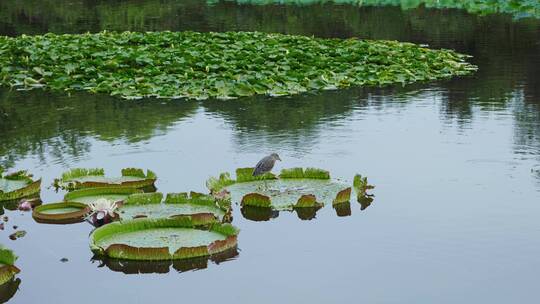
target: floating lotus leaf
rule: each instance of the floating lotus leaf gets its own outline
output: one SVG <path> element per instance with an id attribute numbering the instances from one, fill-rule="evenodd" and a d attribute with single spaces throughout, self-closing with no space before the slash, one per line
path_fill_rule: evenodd
<path id="1" fill-rule="evenodd" d="M 330 179 L 329 172 L 321 169 L 311 168 L 305 169 L 301 168 L 283 169 L 278 178 L 271 176 L 254 181 L 251 176 L 252 168 L 237 169 L 237 182 L 225 188 L 230 191 L 233 202 L 240 202 L 242 206 L 264 207 L 279 210 L 288 210 L 300 208 L 313 208 L 317 209 L 326 204 L 330 204 L 336 201 L 349 200 L 351 190 L 348 185 L 340 181 Z"/>
<path id="2" fill-rule="evenodd" d="M 33 180 L 31 175 L 30 175 L 25 171 L 20 171 L 10 174 L 2 174 L 3 171 L 0 167 L 0 201 L 8 201 L 17 200 L 23 198 L 38 196 L 40 192 L 41 188 L 41 180 Z"/>
<path id="3" fill-rule="evenodd" d="M 63 202 L 59 203 L 56 203 L 41 205 L 35 208 L 34 209 L 32 215 L 36 222 L 54 224 L 67 224 L 76 223 L 84 221 L 86 216 L 89 212 L 89 207 L 85 204 L 74 202 Z"/>
<path id="4" fill-rule="evenodd" d="M 219 178 L 210 178 L 206 183 L 212 193 L 227 191 L 231 194 L 231 201 L 240 202 L 242 215 L 246 218 L 257 221 L 268 220 L 278 215 L 263 209 L 280 210 L 295 210 L 301 220 L 309 220 L 314 218 L 317 211 L 326 204 L 331 204 L 337 208 L 339 215 L 350 214 L 350 200 L 353 192 L 353 188 L 341 181 L 331 179 L 329 171 L 316 168 L 297 168 L 283 169 L 277 178 L 274 174 L 267 174 L 260 176 L 252 177 L 253 168 L 241 168 L 236 170 L 236 180 L 232 179 L 228 173 L 222 173 Z M 364 196 L 371 196 L 365 192 L 375 187 L 367 183 L 367 178 L 357 174 L 354 179 L 354 191 L 358 196 L 358 201 L 365 202 Z"/>
<path id="5" fill-rule="evenodd" d="M 239 231 L 233 225 L 217 223 L 213 217 L 193 215 L 191 216 L 182 216 L 166 219 L 137 219 L 111 223 L 94 230 L 90 237 L 90 247 L 97 256 L 106 256 L 112 258 L 132 260 L 161 260 L 182 259 L 209 256 L 237 247 L 237 236 Z"/>
<path id="6" fill-rule="evenodd" d="M 105 174 L 104 169 L 97 168 L 93 169 L 76 168 L 62 174 L 61 178 L 55 180 L 55 187 L 71 190 L 86 188 L 107 187 L 125 187 L 142 189 L 148 187 L 153 187 L 157 178 L 154 172 L 147 170 L 146 174 L 142 169 L 132 168 L 128 168 L 122 169 L 120 177 L 106 177 Z"/>
<path id="7" fill-rule="evenodd" d="M 64 201 L 69 202 L 77 202 L 85 204 L 90 204 L 101 198 L 104 198 L 115 202 L 122 201 L 126 200 L 130 195 L 134 194 L 143 193 L 143 191 L 138 189 L 133 188 L 119 187 L 100 187 L 98 188 L 89 188 L 85 189 L 77 190 L 67 193 L 64 197 Z"/>
<path id="8" fill-rule="evenodd" d="M 14 266 L 15 261 L 17 260 L 17 256 L 10 250 L 0 245 L 0 285 L 4 284 L 11 280 L 12 280 L 13 276 L 21 271 L 18 268 Z"/>
<path id="9" fill-rule="evenodd" d="M 238 256 L 238 250 L 233 248 L 220 253 L 215 254 L 209 257 L 200 257 L 183 259 L 150 261 L 132 260 L 124 260 L 108 258 L 106 257 L 99 260 L 111 270 L 117 272 L 121 272 L 125 274 L 144 274 L 155 273 L 164 274 L 170 271 L 171 267 L 178 272 L 182 272 L 203 269 L 207 268 L 209 260 L 217 264 L 230 260 Z"/>
<path id="10" fill-rule="evenodd" d="M 184 215 L 203 214 L 210 215 L 219 219 L 223 219 L 228 209 L 220 206 L 216 200 L 211 196 L 191 192 L 190 194 L 186 193 L 171 193 L 167 195 L 164 203 L 162 202 L 163 196 L 161 193 L 143 193 L 130 195 L 118 210 L 121 219 L 148 218 L 166 218 Z"/>

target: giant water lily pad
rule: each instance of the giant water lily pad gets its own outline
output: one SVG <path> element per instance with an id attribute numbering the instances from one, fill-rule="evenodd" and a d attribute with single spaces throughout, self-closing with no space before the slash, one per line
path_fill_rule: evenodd
<path id="1" fill-rule="evenodd" d="M 7 249 L 0 245 L 0 286 L 7 282 L 11 280 L 15 275 L 21 271 L 14 265 L 14 264 L 17 259 L 17 257 L 11 250 Z"/>
<path id="2" fill-rule="evenodd" d="M 214 182 L 209 184 L 224 187 L 231 193 L 232 201 L 238 202 L 243 206 L 248 206 L 262 208 L 269 208 L 277 210 L 288 210 L 300 208 L 313 208 L 316 210 L 326 204 L 332 204 L 338 201 L 348 201 L 351 193 L 351 187 L 347 183 L 330 178 L 329 172 L 321 169 L 311 168 L 304 169 L 300 168 L 284 169 L 278 177 L 269 174 L 262 177 L 252 177 L 253 168 L 244 168 L 237 170 L 237 179 L 224 183 Z M 221 188 L 211 189 L 213 193 Z M 219 181 L 220 179 L 213 178 L 212 181 Z M 227 183 L 229 186 L 222 186 Z"/>
<path id="3" fill-rule="evenodd" d="M 371 41 L 354 38 L 346 39 L 329 39 L 292 35 L 255 32 L 187 32 L 126 32 L 120 33 L 110 32 L 56 35 L 51 33 L 36 36 L 0 37 L 0 83 L 19 89 L 47 88 L 61 91 L 84 90 L 95 93 L 104 93 L 130 99 L 147 97 L 168 98 L 193 98 L 197 99 L 216 98 L 226 99 L 259 94 L 274 96 L 290 95 L 316 90 L 330 90 L 355 86 L 377 86 L 443 79 L 470 74 L 477 68 L 466 62 L 467 56 L 448 50 L 434 50 L 410 43 L 402 43 L 394 41 Z"/>
<path id="4" fill-rule="evenodd" d="M 314 207 L 318 205 L 332 204 L 339 192 L 350 186 L 340 181 L 332 180 L 318 180 L 306 179 L 284 180 L 280 179 L 275 181 L 267 182 L 265 186 L 262 182 L 258 182 L 238 183 L 227 188 L 231 193 L 232 201 L 239 202 L 243 205 L 263 207 L 270 207 L 277 210 L 288 210 L 296 207 L 300 208 L 305 207 Z M 304 198 L 307 196 L 311 197 L 314 196 L 316 200 L 309 200 L 306 205 Z"/>
<path id="5" fill-rule="evenodd" d="M 64 197 L 64 201 L 69 202 L 76 202 L 85 204 L 89 204 L 94 202 L 101 198 L 109 200 L 115 202 L 123 201 L 128 198 L 131 194 L 143 193 L 143 191 L 138 189 L 133 188 L 115 187 L 100 187 L 98 188 L 89 188 L 85 189 L 77 190 L 67 193 Z"/>
<path id="6" fill-rule="evenodd" d="M 41 180 L 33 180 L 31 175 L 24 171 L 20 171 L 10 174 L 3 174 L 3 170 L 4 169 L 0 168 L 0 201 L 10 201 L 28 197 L 39 196 L 41 188 Z"/>
<path id="7" fill-rule="evenodd" d="M 97 255 L 120 259 L 135 260 L 166 260 L 192 258 L 213 255 L 236 247 L 238 230 L 230 224 L 220 224 L 212 217 L 194 215 L 190 216 L 181 216 L 170 219 L 136 219 L 112 223 L 98 228 L 91 234 L 90 241 L 91 250 Z"/>
<path id="8" fill-rule="evenodd" d="M 86 216 L 90 211 L 87 205 L 82 203 L 72 202 L 63 202 L 59 203 L 55 203 L 42 205 L 34 208 L 32 215 L 35 221 L 42 223 L 59 224 L 67 224 L 76 223 L 84 221 Z"/>
<path id="9" fill-rule="evenodd" d="M 126 168 L 121 170 L 121 176 L 117 177 L 106 177 L 104 169 L 97 168 L 93 169 L 77 168 L 64 173 L 61 178 L 55 180 L 55 187 L 71 190 L 84 188 L 107 187 L 123 187 L 138 188 L 140 189 L 153 186 L 157 178 L 154 172 L 149 170 L 145 173 L 142 169 L 132 168 Z"/>
<path id="10" fill-rule="evenodd" d="M 182 215 L 207 214 L 214 216 L 221 221 L 228 211 L 227 207 L 220 205 L 218 201 L 211 196 L 192 192 L 190 194 L 186 193 L 172 193 L 168 194 L 164 202 L 162 202 L 163 195 L 160 193 L 149 193 L 135 194 L 126 199 L 122 205 L 118 210 L 121 219 L 146 218 L 168 218 Z"/>

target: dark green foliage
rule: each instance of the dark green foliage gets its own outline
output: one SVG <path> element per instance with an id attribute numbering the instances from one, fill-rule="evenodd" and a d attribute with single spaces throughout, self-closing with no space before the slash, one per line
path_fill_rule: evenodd
<path id="1" fill-rule="evenodd" d="M 409 43 L 400 43 L 393 41 L 370 41 L 355 39 L 323 39 L 310 37 L 252 32 L 201 33 L 195 32 L 157 32 L 139 33 L 129 32 L 117 33 L 103 32 L 96 34 L 61 35 L 49 34 L 38 36 L 0 37 L 0 83 L 19 89 L 50 88 L 56 90 L 84 90 L 96 93 L 104 93 L 129 99 L 146 97 L 207 99 L 211 97 L 224 99 L 261 94 L 276 96 L 296 94 L 311 90 L 329 90 L 353 86 L 372 85 L 378 86 L 396 83 L 405 84 L 418 81 L 427 81 L 469 74 L 477 68 L 465 62 L 466 56 L 450 50 L 432 50 Z"/>
<path id="2" fill-rule="evenodd" d="M 324 3 L 349 4 L 361 6 L 399 6 L 405 9 L 417 8 L 423 6 L 428 8 L 447 9 L 463 9 L 470 13 L 484 15 L 499 13 L 503 13 L 510 14 L 517 18 L 523 18 L 527 17 L 540 18 L 540 1 L 536 0 L 225 0 L 243 4 L 249 4 L 262 5 L 275 4 L 308 5 Z M 209 0 L 210 4 L 220 1 Z"/>

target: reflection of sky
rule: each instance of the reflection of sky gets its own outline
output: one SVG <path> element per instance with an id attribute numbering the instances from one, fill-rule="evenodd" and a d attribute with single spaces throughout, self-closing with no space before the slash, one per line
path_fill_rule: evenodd
<path id="1" fill-rule="evenodd" d="M 17 168 L 33 168 L 36 175 L 45 177 L 45 186 L 69 166 L 104 167 L 112 174 L 129 165 L 154 169 L 159 177 L 157 185 L 162 192 L 193 190 L 204 191 L 204 182 L 208 176 L 253 164 L 263 155 L 271 151 L 278 151 L 284 161 L 275 167 L 314 166 L 330 169 L 335 177 L 351 178 L 356 173 L 365 174 L 376 187 L 374 204 L 361 213 L 359 204 L 352 202 L 352 217 L 338 218 L 330 207 L 320 210 L 313 221 L 299 221 L 295 214 L 284 213 L 270 222 L 254 222 L 243 219 L 236 207 L 234 223 L 242 229 L 239 241 L 241 252 L 236 260 L 200 271 L 178 274 L 172 271 L 165 275 L 125 276 L 87 262 L 90 258 L 86 236 L 91 228 L 84 224 L 63 227 L 33 224 L 28 214 L 10 213 L 11 221 L 29 231 L 25 238 L 10 244 L 20 256 L 22 285 L 13 303 L 34 303 L 38 295 L 55 288 L 42 280 L 43 274 L 55 272 L 57 291 L 49 297 L 56 303 L 71 303 L 72 299 L 62 297 L 67 293 L 87 292 L 87 283 L 100 290 L 102 296 L 123 301 L 166 301 L 181 292 L 184 299 L 196 299 L 203 293 L 208 301 L 219 301 L 222 295 L 241 285 L 243 290 L 234 296 L 236 302 L 247 303 L 272 289 L 281 291 L 261 298 L 257 302 L 270 303 L 287 299 L 317 299 L 331 302 L 357 299 L 358 295 L 350 290 L 363 286 L 362 299 L 393 301 L 387 290 L 400 290 L 401 297 L 413 299 L 420 292 L 437 289 L 437 294 L 426 294 L 425 299 L 439 299 L 442 294 L 449 303 L 458 300 L 455 290 L 465 290 L 472 301 L 489 298 L 492 302 L 502 302 L 526 293 L 533 287 L 540 247 L 534 240 L 540 238 L 538 222 L 540 192 L 531 177 L 530 169 L 537 164 L 537 155 L 515 154 L 513 105 L 506 111 L 486 112 L 473 107 L 473 119 L 464 124 L 441 119 L 443 107 L 440 95 L 430 89 L 416 93 L 405 103 L 399 98 L 374 96 L 342 118 L 316 126 L 311 138 L 298 137 L 293 141 L 269 133 L 243 132 L 230 122 L 200 108 L 191 116 L 171 125 L 165 133 L 127 145 L 122 139 L 109 142 L 88 138 L 89 149 L 82 157 L 44 163 L 39 158 L 29 157 L 17 162 Z M 44 199 L 48 202 L 60 199 L 61 195 L 44 188 Z M 327 278 L 324 288 L 312 288 L 321 284 L 321 277 L 312 275 L 315 269 Z M 79 303 L 93 303 L 95 299 L 82 297 Z M 63 264 L 56 261 L 67 256 L 71 262 Z M 515 259 L 515 249 L 519 247 L 519 259 Z M 207 285 L 212 285 L 213 293 L 207 293 Z M 505 289 L 512 280 L 512 290 Z M 0 241 L 7 241 L 7 234 Z"/>

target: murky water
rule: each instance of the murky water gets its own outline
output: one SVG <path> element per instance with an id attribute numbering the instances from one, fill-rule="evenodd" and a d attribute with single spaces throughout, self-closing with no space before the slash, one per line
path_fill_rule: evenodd
<path id="1" fill-rule="evenodd" d="M 283 160 L 277 167 L 312 166 L 327 168 L 336 176 L 351 179 L 356 172 L 367 176 L 376 187 L 374 203 L 364 210 L 353 201 L 350 216 L 338 217 L 331 207 L 322 208 L 313 220 L 300 220 L 295 213 L 281 212 L 268 221 L 257 222 L 245 219 L 236 207 L 233 223 L 242 230 L 239 239 L 240 254 L 186 265 L 178 264 L 129 265 L 94 262 L 87 243 L 91 227 L 85 223 L 63 226 L 36 224 L 30 214 L 6 210 L 10 223 L 0 234 L 0 241 L 19 254 L 20 284 L 10 303 L 163 303 L 167 301 L 258 303 L 334 303 L 341 302 L 394 303 L 536 303 L 540 297 L 536 284 L 540 265 L 540 147 L 540 20 L 513 20 L 508 16 L 477 17 L 458 10 L 441 11 L 421 9 L 402 11 L 398 8 L 360 8 L 346 5 L 282 6 L 237 6 L 229 2 L 209 6 L 199 1 L 14 1 L 0 1 L 0 34 L 15 35 L 26 33 L 99 31 L 103 29 L 126 30 L 254 30 L 334 37 L 356 37 L 410 41 L 472 54 L 480 70 L 472 77 L 430 84 L 378 89 L 354 89 L 282 98 L 257 97 L 231 101 L 192 102 L 151 100 L 128 102 L 104 96 L 39 92 L 15 92 L 0 88 L 0 165 L 13 169 L 27 169 L 44 178 L 43 201 L 54 202 L 63 196 L 46 187 L 68 167 L 103 167 L 112 174 L 127 166 L 150 168 L 159 175 L 159 192 L 202 191 L 207 177 L 252 164 L 271 151 L 278 152 Z M 12 224 L 29 232 L 24 238 L 11 242 Z M 150 274 L 125 274 L 121 272 L 154 272 Z"/>

